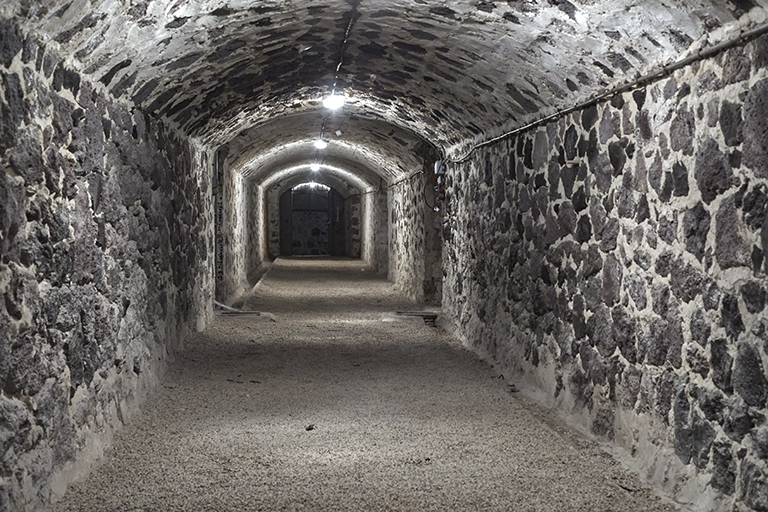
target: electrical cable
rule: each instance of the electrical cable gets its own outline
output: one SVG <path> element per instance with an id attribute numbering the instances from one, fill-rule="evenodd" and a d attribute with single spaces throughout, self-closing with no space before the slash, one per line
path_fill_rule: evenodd
<path id="1" fill-rule="evenodd" d="M 561 110 L 520 127 L 474 145 L 461 158 L 446 159 L 446 161 L 454 164 L 464 162 L 478 149 L 490 145 L 569 114 L 606 101 L 614 96 L 635 88 L 648 85 L 666 77 L 675 71 L 698 61 L 709 58 L 723 51 L 746 43 L 768 33 L 768 24 L 763 24 L 753 29 L 741 32 L 739 36 L 698 51 L 692 55 L 669 64 L 656 71 L 614 88 L 593 98 L 566 109 Z"/>
<path id="2" fill-rule="evenodd" d="M 352 9 L 349 14 L 350 18 L 346 28 L 339 52 L 339 61 L 335 69 L 334 80 L 331 90 L 331 96 L 335 95 L 337 85 L 341 69 L 344 62 L 344 57 L 349 38 L 352 28 L 358 17 L 359 12 L 358 11 L 361 1 L 359 0 L 352 1 Z M 330 118 L 330 113 L 323 117 L 323 122 L 321 127 L 320 140 L 324 140 L 324 134 L 326 125 Z"/>
<path id="3" fill-rule="evenodd" d="M 411 179 L 415 176 L 416 176 L 420 174 L 424 174 L 424 170 L 420 170 L 413 173 L 408 176 L 401 179 L 387 186 L 387 190 L 391 189 L 403 182 Z"/>

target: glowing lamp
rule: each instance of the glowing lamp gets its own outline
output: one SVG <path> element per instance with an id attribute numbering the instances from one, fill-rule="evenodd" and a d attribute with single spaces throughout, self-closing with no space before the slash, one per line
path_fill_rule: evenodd
<path id="1" fill-rule="evenodd" d="M 335 110 L 341 108 L 345 103 L 345 97 L 340 95 L 331 95 L 325 98 L 324 98 L 322 102 L 324 107 L 331 110 Z"/>

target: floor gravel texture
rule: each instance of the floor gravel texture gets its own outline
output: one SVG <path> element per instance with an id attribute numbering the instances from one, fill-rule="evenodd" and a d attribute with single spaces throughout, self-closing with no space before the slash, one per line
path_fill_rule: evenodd
<path id="1" fill-rule="evenodd" d="M 382 314 L 418 308 L 397 298 L 390 283 L 367 271 L 361 262 L 314 258 L 278 259 L 247 300 L 243 309 L 272 312 L 278 321 L 269 323 L 254 316 L 219 316 L 212 326 L 188 341 L 185 351 L 171 364 L 162 389 L 143 404 L 142 413 L 117 434 L 114 445 L 86 479 L 72 486 L 53 511 L 340 511 L 390 510 L 395 511 L 675 511 L 596 445 L 578 435 L 508 387 L 506 382 L 444 332 L 415 321 L 385 322 Z"/>

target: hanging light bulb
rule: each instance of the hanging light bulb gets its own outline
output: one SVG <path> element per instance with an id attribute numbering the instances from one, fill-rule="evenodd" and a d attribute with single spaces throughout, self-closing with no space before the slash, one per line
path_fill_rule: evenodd
<path id="1" fill-rule="evenodd" d="M 319 139 L 314 142 L 314 145 L 316 148 L 321 150 L 327 148 L 328 144 L 325 140 L 321 139 Z"/>
<path id="2" fill-rule="evenodd" d="M 316 172 L 320 170 L 320 165 L 316 163 L 312 163 L 310 166 L 311 171 Z"/>
<path id="3" fill-rule="evenodd" d="M 341 108 L 345 103 L 345 96 L 333 94 L 324 98 L 322 102 L 324 107 L 331 110 L 335 110 Z"/>

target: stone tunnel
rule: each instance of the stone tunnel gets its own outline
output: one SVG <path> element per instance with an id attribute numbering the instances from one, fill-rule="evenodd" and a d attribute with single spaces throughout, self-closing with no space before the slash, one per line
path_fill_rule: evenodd
<path id="1" fill-rule="evenodd" d="M 358 259 L 415 303 L 439 307 L 443 326 L 468 348 L 509 377 L 536 389 L 540 400 L 589 436 L 626 452 L 641 475 L 672 497 L 687 497 L 695 510 L 768 510 L 768 277 L 768 0 L 463 0 L 454 2 L 386 0 L 5 0 L 0 6 L 0 283 L 0 510 L 38 510 L 69 484 L 68 467 L 93 463 L 124 418 L 157 390 L 169 361 L 184 350 L 184 339 L 214 322 L 216 303 L 236 307 L 278 257 L 312 254 Z M 342 101 L 338 109 L 323 104 L 329 97 Z"/>

